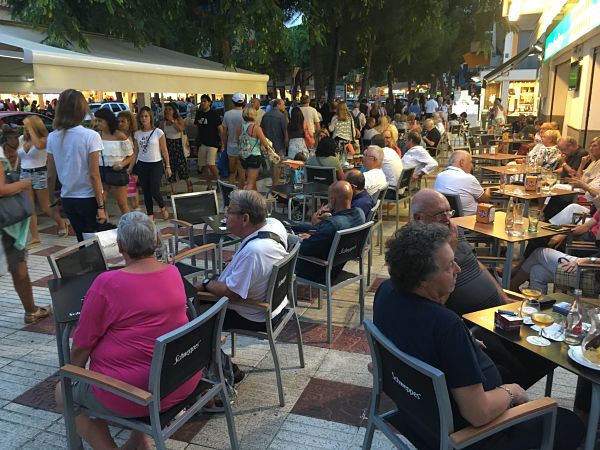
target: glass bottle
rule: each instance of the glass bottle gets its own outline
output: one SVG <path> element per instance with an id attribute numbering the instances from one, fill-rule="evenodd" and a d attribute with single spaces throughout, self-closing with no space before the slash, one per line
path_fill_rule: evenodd
<path id="1" fill-rule="evenodd" d="M 511 234 L 513 230 L 514 226 L 514 215 L 513 206 L 514 204 L 512 196 L 509 200 L 506 211 L 505 226 L 505 230 L 507 234 Z"/>
<path id="2" fill-rule="evenodd" d="M 583 320 L 582 307 L 580 298 L 582 294 L 582 289 L 574 289 L 574 299 L 570 309 L 567 315 L 565 333 L 565 343 L 569 345 L 579 345 L 582 341 L 584 334 L 583 327 Z"/>

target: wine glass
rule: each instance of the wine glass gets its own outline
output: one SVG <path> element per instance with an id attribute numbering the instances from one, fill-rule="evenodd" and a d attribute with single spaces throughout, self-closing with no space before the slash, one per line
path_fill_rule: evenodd
<path id="1" fill-rule="evenodd" d="M 536 324 L 539 328 L 539 333 L 536 337 L 535 335 L 527 337 L 527 340 L 530 344 L 538 346 L 546 346 L 550 345 L 550 341 L 543 336 L 543 329 L 553 324 L 555 319 L 554 319 L 553 315 L 543 312 L 538 306 L 538 312 L 532 314 L 531 318 L 534 324 Z M 539 305 L 539 302 L 535 302 Z"/>
<path id="2" fill-rule="evenodd" d="M 542 296 L 542 292 L 540 290 L 534 289 L 528 287 L 526 288 L 520 288 L 521 293 L 527 298 L 522 302 L 520 310 L 521 316 L 524 320 L 524 324 L 530 325 L 532 321 L 531 316 L 536 313 L 540 312 L 540 305 L 538 299 Z"/>

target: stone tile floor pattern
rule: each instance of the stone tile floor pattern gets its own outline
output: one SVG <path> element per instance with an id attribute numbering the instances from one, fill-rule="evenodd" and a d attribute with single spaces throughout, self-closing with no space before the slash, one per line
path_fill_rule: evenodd
<path id="1" fill-rule="evenodd" d="M 316 303 L 301 302 L 299 311 L 303 333 L 306 367 L 300 370 L 294 331 L 283 332 L 277 345 L 282 370 L 286 405 L 279 407 L 273 364 L 268 345 L 250 338 L 238 337 L 235 362 L 247 372 L 246 378 L 237 386 L 238 392 L 234 407 L 235 420 L 241 448 L 250 450 L 277 449 L 361 449 L 365 428 L 372 380 L 367 368 L 370 357 L 365 335 L 359 324 L 357 288 L 349 287 L 336 292 L 333 299 L 334 338 L 331 345 L 326 344 L 325 307 L 317 310 Z M 54 327 L 51 319 L 32 325 L 24 325 L 22 308 L 9 275 L 0 277 L 0 449 L 49 450 L 66 448 L 64 425 L 61 414 L 56 413 L 52 395 L 58 364 Z M 45 256 L 75 242 L 74 237 L 58 238 L 49 218 L 41 217 L 42 243 L 30 249 L 28 264 L 36 301 L 40 305 L 51 304 L 46 282 L 52 275 Z M 230 448 L 224 416 L 196 417 L 168 441 L 168 448 L 193 450 Z M 555 373 L 553 395 L 562 407 L 572 408 L 576 378 L 569 372 L 559 369 Z M 377 286 L 387 277 L 384 261 L 377 248 L 374 252 L 372 284 L 366 295 L 366 317 L 371 319 L 373 297 Z M 378 432 L 375 437 L 373 449 L 392 449 L 390 442 Z M 543 396 L 545 379 L 541 379 L 529 392 L 532 398 Z M 395 226 L 393 213 L 384 225 L 384 236 L 390 236 Z M 128 431 L 112 429 L 118 444 L 123 443 L 128 435 Z M 406 222 L 407 210 L 402 208 L 402 220 Z M 166 222 L 158 222 L 162 229 L 168 227 Z M 112 203 L 110 213 L 117 216 Z M 228 341 L 224 351 L 230 351 Z"/>

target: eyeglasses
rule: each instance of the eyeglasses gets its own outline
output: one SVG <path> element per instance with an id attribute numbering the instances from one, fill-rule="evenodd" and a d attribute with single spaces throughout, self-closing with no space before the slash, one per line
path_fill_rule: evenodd
<path id="1" fill-rule="evenodd" d="M 370 155 L 366 153 L 362 156 L 365 158 L 370 158 L 377 159 L 377 157 L 373 155 Z"/>
<path id="2" fill-rule="evenodd" d="M 438 221 L 439 221 L 447 217 L 447 218 L 451 218 L 455 215 L 455 210 L 450 209 L 452 210 L 447 210 L 434 214 L 423 214 L 425 215 Z"/>
<path id="3" fill-rule="evenodd" d="M 247 213 L 241 211 L 232 211 L 228 209 L 225 213 L 225 215 L 242 215 Z"/>

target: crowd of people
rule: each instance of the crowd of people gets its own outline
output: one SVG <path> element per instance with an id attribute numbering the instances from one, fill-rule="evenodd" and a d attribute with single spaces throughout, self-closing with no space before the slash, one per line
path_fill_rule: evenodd
<path id="1" fill-rule="evenodd" d="M 365 224 L 381 191 L 398 186 L 403 170 L 411 169 L 416 180 L 432 175 L 438 166 L 436 148 L 451 126 L 466 125 L 466 116 L 457 118 L 444 98 L 380 103 L 357 102 L 350 108 L 345 101 L 315 101 L 304 95 L 288 112 L 282 99 L 274 99 L 264 111 L 258 101 L 237 93 L 232 96 L 233 107 L 221 117 L 211 106 L 212 98 L 204 94 L 194 115 L 198 168 L 209 190 L 224 174 L 218 162 L 225 161 L 226 177 L 240 188 L 232 192 L 226 214 L 226 230 L 242 242 L 221 274 L 209 274 L 196 286 L 199 292 L 232 299 L 222 329 L 241 328 L 260 331 L 287 306 L 285 300 L 268 317 L 246 302 L 265 300 L 273 264 L 285 257 L 291 246 L 300 241 L 300 256 L 327 259 L 336 232 Z M 54 131 L 48 133 L 38 117 L 27 118 L 21 138 L 12 129 L 4 132 L 3 162 L 0 166 L 0 198 L 25 191 L 55 223 L 59 235 L 67 235 L 69 225 L 80 242 L 84 233 L 100 231 L 107 220 L 107 195 L 113 195 L 121 215 L 117 228 L 117 243 L 126 267 L 98 276 L 87 294 L 71 351 L 71 362 L 117 378 L 141 388 L 147 388 L 154 339 L 187 322 L 185 291 L 177 269 L 156 260 L 157 234 L 154 204 L 158 205 L 162 220 L 170 217 L 160 185 L 164 176 L 175 195 L 180 179 L 193 191 L 186 154 L 185 124 L 175 103 L 166 103 L 157 124 L 152 107 L 141 107 L 135 116 L 127 110 L 115 115 L 105 108 L 95 112 L 94 129 L 81 126 L 88 112 L 88 103 L 81 92 L 71 89 L 62 92 L 54 109 Z M 473 246 L 450 220 L 454 213 L 444 194 L 459 195 L 465 214 L 475 214 L 478 203 L 490 201 L 491 195 L 472 174 L 472 154 L 456 149 L 449 158 L 448 167 L 437 176 L 433 189 L 421 189 L 412 200 L 408 224 L 398 230 L 387 244 L 386 257 L 390 278 L 378 289 L 374 303 L 374 322 L 399 348 L 444 371 L 451 398 L 456 428 L 485 425 L 510 408 L 529 401 L 525 390 L 554 369 L 546 360 L 489 335 L 473 336 L 459 317 L 463 314 L 510 302 L 490 271 L 477 260 Z M 289 227 L 269 215 L 266 197 L 256 190 L 260 171 L 267 174 L 265 149 L 272 148 L 281 158 L 300 159 L 308 166 L 333 167 L 337 179 L 329 186 L 327 201 L 313 213 L 310 223 Z M 600 202 L 600 140 L 594 138 L 588 155 L 571 136 L 560 136 L 557 124 L 540 122 L 529 128 L 525 122 L 520 132 L 534 140 L 522 156 L 560 175 L 594 203 Z M 27 245 L 40 239 L 35 216 L 2 230 L 2 251 L 25 311 L 24 321 L 29 324 L 50 315 L 50 308 L 35 305 L 26 262 Z M 526 274 L 531 286 L 544 291 L 560 264 L 567 273 L 581 260 L 540 244 L 523 263 L 514 283 Z M 123 416 L 140 417 L 148 410 L 98 389 L 75 389 L 76 403 Z M 516 427 L 486 441 L 486 449 L 526 449 L 538 445 L 535 425 Z M 580 420 L 567 410 L 558 411 L 555 449 L 576 449 L 583 433 Z M 77 431 L 94 448 L 116 448 L 105 421 L 77 416 Z M 323 268 L 304 258 L 296 264 L 297 276 L 324 283 Z M 546 205 L 544 215 L 558 223 L 574 208 L 570 202 Z M 165 410 L 185 397 L 195 388 L 195 378 L 164 399 Z M 597 214 L 573 232 L 595 241 L 599 221 Z M 126 448 L 147 448 L 148 437 L 133 432 Z M 362 154 L 362 168 L 344 167 L 343 154 Z M 505 124 L 500 102 L 493 113 L 496 126 Z M 58 184 L 60 203 L 68 224 L 52 201 Z M 137 186 L 142 192 L 146 213 L 138 212 Z M 9 183 L 7 174 L 17 171 L 20 179 Z M 125 370 L 118 363 L 124 360 L 136 361 Z M 332 278 L 342 271 L 343 264 L 332 269 Z M 62 394 L 57 386 L 57 403 L 62 406 Z"/>

